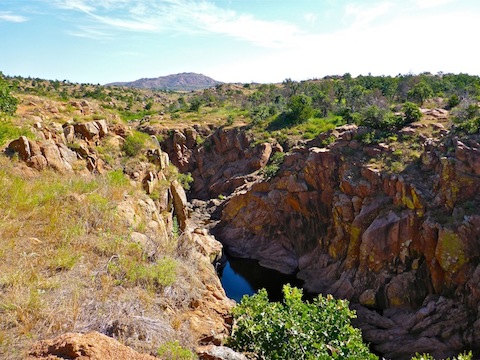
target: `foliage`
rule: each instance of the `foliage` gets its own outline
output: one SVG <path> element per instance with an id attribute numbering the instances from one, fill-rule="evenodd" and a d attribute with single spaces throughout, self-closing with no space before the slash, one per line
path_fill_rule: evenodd
<path id="1" fill-rule="evenodd" d="M 357 120 L 358 124 L 370 127 L 370 128 L 387 131 L 391 131 L 395 130 L 403 125 L 403 119 L 399 116 L 394 114 L 387 109 L 381 108 L 375 105 L 371 105 L 363 110 Z"/>
<path id="2" fill-rule="evenodd" d="M 119 187 L 126 186 L 129 184 L 129 180 L 127 178 L 124 174 L 122 170 L 114 170 L 107 173 L 106 176 L 108 180 L 108 182 L 110 186 Z"/>
<path id="3" fill-rule="evenodd" d="M 140 154 L 142 150 L 144 150 L 146 142 L 149 140 L 149 136 L 147 134 L 137 131 L 133 131 L 133 133 L 127 136 L 123 145 L 122 149 L 127 156 L 134 157 Z"/>
<path id="4" fill-rule="evenodd" d="M 194 180 L 190 172 L 184 174 L 179 172 L 177 175 L 177 179 L 182 186 L 186 191 L 190 190 L 191 186 L 191 182 L 192 184 Z"/>
<path id="5" fill-rule="evenodd" d="M 469 360 L 473 359 L 473 355 L 472 352 L 466 352 L 462 354 L 460 354 L 456 357 L 452 358 L 452 360 Z M 411 359 L 414 360 L 436 360 L 429 354 L 418 354 L 418 353 Z M 450 358 L 449 358 L 445 360 L 450 360 Z"/>
<path id="6" fill-rule="evenodd" d="M 448 101 L 447 108 L 450 109 L 460 104 L 460 99 L 457 94 L 452 94 L 449 99 Z"/>
<path id="7" fill-rule="evenodd" d="M 313 116 L 314 112 L 313 108 L 311 106 L 312 102 L 312 98 L 303 94 L 298 95 L 293 95 L 289 100 L 287 106 L 288 111 L 287 112 L 287 119 L 290 124 L 299 124 L 305 122 Z"/>
<path id="8" fill-rule="evenodd" d="M 402 109 L 404 113 L 404 124 L 409 124 L 417 121 L 421 119 L 422 114 L 418 106 L 415 104 L 411 102 L 405 102 L 402 107 Z"/>
<path id="9" fill-rule="evenodd" d="M 193 112 L 197 112 L 199 111 L 202 104 L 203 104 L 203 100 L 199 97 L 193 97 L 190 101 L 190 105 L 189 110 Z"/>
<path id="10" fill-rule="evenodd" d="M 196 358 L 192 351 L 181 346 L 177 340 L 173 341 L 167 342 L 160 346 L 157 352 L 158 356 L 163 359 L 174 360 L 192 360 Z"/>
<path id="11" fill-rule="evenodd" d="M 349 309 L 347 300 L 336 300 L 331 296 L 324 297 L 320 295 L 311 302 L 302 302 L 302 290 L 285 285 L 283 290 L 284 294 L 284 303 L 269 302 L 267 292 L 263 289 L 257 294 L 250 297 L 244 296 L 240 304 L 232 310 L 235 321 L 233 333 L 229 341 L 230 346 L 239 351 L 256 353 L 261 359 L 377 359 L 362 341 L 360 330 L 353 327 L 350 322 L 356 315 Z"/>
<path id="12" fill-rule="evenodd" d="M 17 108 L 18 101 L 15 97 L 11 95 L 9 87 L 7 82 L 3 79 L 3 75 L 0 71 L 0 115 L 5 114 L 12 115 L 16 112 Z"/>
<path id="13" fill-rule="evenodd" d="M 424 101 L 433 96 L 433 91 L 429 84 L 424 81 L 421 81 L 414 85 L 412 89 L 408 92 L 407 97 L 411 100 L 421 105 L 425 102 Z"/>
<path id="14" fill-rule="evenodd" d="M 278 172 L 280 168 L 286 154 L 283 152 L 275 152 L 271 157 L 269 161 L 269 164 L 265 166 L 262 172 L 266 178 L 270 178 L 275 176 Z"/>
<path id="15" fill-rule="evenodd" d="M 176 277 L 177 262 L 173 259 L 169 257 L 162 258 L 153 263 L 142 261 L 142 255 L 140 249 L 134 244 L 130 244 L 129 256 L 121 257 L 118 262 L 112 262 L 108 264 L 108 271 L 112 276 L 116 278 L 119 284 L 139 285 L 145 288 L 153 291 L 161 287 L 172 285 L 175 281 Z"/>
<path id="16" fill-rule="evenodd" d="M 24 128 L 18 127 L 14 125 L 9 121 L 0 119 L 0 146 L 1 146 L 10 140 L 13 140 L 23 135 L 27 136 L 28 137 L 32 136 L 32 133 L 28 130 Z"/>
<path id="17" fill-rule="evenodd" d="M 480 107 L 475 103 L 466 103 L 455 109 L 456 111 L 453 112 L 454 120 L 457 125 L 457 129 L 465 132 L 468 134 L 474 134 L 479 132 L 480 128 Z"/>

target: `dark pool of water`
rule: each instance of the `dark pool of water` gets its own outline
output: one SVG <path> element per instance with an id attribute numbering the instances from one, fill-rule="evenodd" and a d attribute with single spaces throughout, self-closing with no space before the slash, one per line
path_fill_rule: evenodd
<path id="1" fill-rule="evenodd" d="M 257 260 L 227 257 L 227 261 L 225 266 L 219 270 L 219 276 L 223 287 L 228 297 L 239 302 L 244 295 L 252 295 L 262 288 L 266 288 L 270 301 L 279 301 L 283 298 L 282 293 L 283 285 L 288 283 L 293 286 L 302 287 L 302 282 L 293 275 L 289 275 L 283 274 L 277 271 L 260 266 Z"/>

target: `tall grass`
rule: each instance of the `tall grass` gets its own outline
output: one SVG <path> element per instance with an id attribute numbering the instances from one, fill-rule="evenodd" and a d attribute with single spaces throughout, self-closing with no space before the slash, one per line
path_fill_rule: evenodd
<path id="1" fill-rule="evenodd" d="M 184 317 L 176 313 L 199 296 L 199 290 L 191 288 L 192 277 L 199 272 L 196 263 L 182 252 L 177 243 L 167 239 L 153 238 L 155 253 L 153 258 L 145 252 L 144 244 L 132 241 L 132 232 L 148 232 L 146 216 L 141 205 L 134 205 L 135 216 L 139 225 L 133 225 L 119 215 L 119 206 L 129 198 L 138 199 L 139 203 L 147 198 L 143 191 L 131 184 L 121 170 L 111 171 L 104 176 L 86 176 L 58 174 L 50 170 L 27 176 L 22 174 L 16 160 L 0 157 L 0 316 L 0 359 L 19 359 L 24 357 L 24 351 L 39 337 L 52 337 L 68 331 L 81 331 L 94 330 L 106 332 L 114 319 L 127 326 L 140 327 L 135 331 L 145 332 L 152 341 L 147 342 L 118 334 L 128 344 L 142 351 L 156 351 L 162 343 L 179 339 L 183 346 L 193 347 L 193 340 L 185 324 L 174 322 Z M 165 314 L 164 308 L 176 309 Z"/>

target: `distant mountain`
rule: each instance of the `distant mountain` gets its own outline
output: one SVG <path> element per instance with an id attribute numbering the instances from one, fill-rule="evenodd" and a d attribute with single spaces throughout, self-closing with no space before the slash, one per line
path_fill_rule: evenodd
<path id="1" fill-rule="evenodd" d="M 222 83 L 202 74 L 192 73 L 182 73 L 178 74 L 174 74 L 166 76 L 162 76 L 157 78 L 144 78 L 130 82 L 117 82 L 106 84 L 109 85 L 124 86 L 138 88 L 154 89 L 178 91 L 183 91 L 200 90 L 210 88 Z"/>

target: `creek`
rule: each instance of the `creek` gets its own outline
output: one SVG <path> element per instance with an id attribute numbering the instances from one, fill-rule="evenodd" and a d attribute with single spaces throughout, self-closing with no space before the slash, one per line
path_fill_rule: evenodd
<path id="1" fill-rule="evenodd" d="M 227 256 L 226 264 L 218 270 L 219 276 L 223 287 L 228 297 L 238 302 L 241 300 L 244 295 L 253 295 L 263 288 L 267 290 L 270 301 L 279 301 L 283 298 L 282 291 L 283 285 L 288 284 L 298 287 L 302 287 L 302 282 L 294 274 L 288 275 L 261 266 L 257 260 L 237 258 Z"/>

